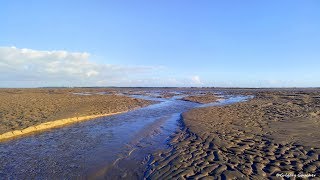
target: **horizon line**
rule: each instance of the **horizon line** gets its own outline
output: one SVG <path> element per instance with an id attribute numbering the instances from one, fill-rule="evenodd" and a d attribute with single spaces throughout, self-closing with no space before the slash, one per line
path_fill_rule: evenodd
<path id="1" fill-rule="evenodd" d="M 320 85 L 319 87 L 228 87 L 202 86 L 46 86 L 42 87 L 0 87 L 0 89 L 42 89 L 59 88 L 63 89 L 63 88 L 67 89 L 68 88 L 204 88 L 224 89 L 320 89 Z"/>

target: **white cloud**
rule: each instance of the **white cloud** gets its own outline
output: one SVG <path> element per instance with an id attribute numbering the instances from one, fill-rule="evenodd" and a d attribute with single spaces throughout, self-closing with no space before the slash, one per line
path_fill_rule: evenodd
<path id="1" fill-rule="evenodd" d="M 21 49 L 14 47 L 0 47 L 0 70 L 1 74 L 0 79 L 2 87 L 15 85 L 16 86 L 28 86 L 28 82 L 32 82 L 41 86 L 59 86 L 63 85 L 70 86 L 85 86 L 106 85 L 104 86 L 113 85 L 125 85 L 127 79 L 134 79 L 144 75 L 147 76 L 152 74 L 152 72 L 161 69 L 161 67 L 139 66 L 123 66 L 100 63 L 97 63 L 90 60 L 90 54 L 85 52 L 52 51 L 41 51 L 29 49 Z M 102 84 L 98 82 L 105 82 Z"/>
<path id="2" fill-rule="evenodd" d="M 191 83 L 196 85 L 200 85 L 203 84 L 199 76 L 195 75 L 196 76 L 192 76 L 191 79 Z"/>
<path id="3" fill-rule="evenodd" d="M 161 66 L 124 66 L 95 62 L 90 59 L 90 54 L 86 52 L 51 51 L 42 51 L 30 49 L 22 49 L 14 47 L 0 47 L 0 87 L 25 87 L 48 86 L 198 86 L 203 85 L 199 76 L 183 77 L 166 76 L 166 74 L 171 74 L 168 68 Z"/>

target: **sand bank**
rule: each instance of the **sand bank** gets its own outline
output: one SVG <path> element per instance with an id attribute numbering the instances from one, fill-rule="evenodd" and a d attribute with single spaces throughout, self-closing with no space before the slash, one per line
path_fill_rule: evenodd
<path id="1" fill-rule="evenodd" d="M 0 135 L 0 141 L 2 141 L 30 134 L 40 132 L 51 129 L 61 127 L 79 122 L 90 120 L 101 117 L 114 115 L 126 112 L 128 111 L 123 111 L 125 112 L 118 112 L 106 114 L 94 115 L 77 117 L 62 119 L 43 123 L 20 130 L 16 130 L 8 132 L 5 133 Z"/>
<path id="2" fill-rule="evenodd" d="M 223 99 L 211 93 L 204 93 L 206 94 L 198 95 L 191 95 L 181 98 L 181 100 L 189 101 L 203 104 L 215 102 L 221 99 Z"/>
<path id="3" fill-rule="evenodd" d="M 320 145 L 319 141 L 320 137 L 320 91 L 307 92 L 303 91 L 278 91 L 256 92 L 250 93 L 256 97 L 256 98 L 247 102 L 240 103 L 223 107 L 211 107 L 195 109 L 183 114 L 183 120 L 185 124 L 185 129 L 177 133 L 171 142 L 172 148 L 167 151 L 155 154 L 146 173 L 147 178 L 154 179 L 160 178 L 165 179 L 231 179 L 235 178 L 240 179 L 284 179 L 280 176 L 295 176 L 312 174 L 319 179 L 320 173 Z"/>
<path id="4" fill-rule="evenodd" d="M 2 139 L 23 134 L 27 134 L 30 132 L 40 131 L 44 129 L 48 129 L 80 121 L 123 112 L 151 104 L 153 102 L 113 94 L 114 91 L 106 88 L 63 88 L 61 89 L 0 89 L 0 132 Z"/>

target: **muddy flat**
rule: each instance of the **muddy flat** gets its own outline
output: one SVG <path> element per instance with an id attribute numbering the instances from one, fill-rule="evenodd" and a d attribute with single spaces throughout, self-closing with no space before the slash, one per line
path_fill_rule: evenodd
<path id="1" fill-rule="evenodd" d="M 22 129 L 32 126 L 47 122 L 65 118 L 77 117 L 95 115 L 112 113 L 125 111 L 136 108 L 145 106 L 150 104 L 150 101 L 142 100 L 114 94 L 114 91 L 109 89 L 79 88 L 62 88 L 50 89 L 46 88 L 40 89 L 0 89 L 0 134 L 10 131 Z"/>
<path id="2" fill-rule="evenodd" d="M 3 177 L 62 178 L 141 179 L 279 179 L 291 177 L 320 178 L 320 89 L 229 89 L 207 88 L 111 88 L 102 89 L 88 88 L 77 89 L 1 89 L 1 125 L 2 131 L 18 128 L 26 127 L 33 124 L 76 115 L 86 115 L 113 112 L 124 110 L 137 109 L 132 111 L 50 131 L 28 137 L 0 143 L 0 173 Z"/>
<path id="3" fill-rule="evenodd" d="M 187 178 L 196 179 L 204 178 L 211 179 L 255 179 L 301 177 L 319 177 L 320 173 L 320 96 L 320 90 L 307 91 L 303 90 L 270 90 L 265 91 L 249 90 L 232 90 L 232 92 L 255 95 L 255 97 L 249 101 L 220 107 L 213 107 L 197 108 L 183 114 L 183 121 L 185 124 L 185 128 L 175 136 L 171 142 L 172 147 L 171 150 L 154 154 L 154 158 L 146 173 L 148 178 L 153 179 L 161 178 L 168 179 Z"/>
<path id="4" fill-rule="evenodd" d="M 189 95 L 187 96 L 182 98 L 182 100 L 188 101 L 195 102 L 203 104 L 215 102 L 220 99 L 214 94 L 212 93 L 203 93 L 205 94 L 197 95 Z"/>

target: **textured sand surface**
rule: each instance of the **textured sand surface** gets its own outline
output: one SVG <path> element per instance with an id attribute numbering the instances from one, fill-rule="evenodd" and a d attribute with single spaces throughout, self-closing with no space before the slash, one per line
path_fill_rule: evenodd
<path id="1" fill-rule="evenodd" d="M 184 179 L 188 178 L 195 179 L 230 179 L 234 178 L 241 179 L 270 179 L 277 178 L 276 174 L 288 175 L 311 174 L 320 177 L 320 105 L 320 95 L 319 91 L 308 92 L 300 91 L 270 91 L 266 92 L 252 92 L 257 97 L 250 101 L 222 107 L 210 107 L 191 110 L 183 115 L 183 120 L 185 124 L 184 130 L 178 132 L 172 140 L 172 148 L 167 151 L 155 154 L 146 173 L 147 177 L 153 179 Z"/>
<path id="2" fill-rule="evenodd" d="M 117 95 L 100 93 L 101 92 L 106 92 L 110 91 L 109 89 L 79 88 L 66 88 L 61 89 L 0 89 L 0 134 L 14 130 L 20 130 L 29 127 L 56 120 L 77 117 L 85 117 L 89 118 L 88 116 L 96 117 L 107 114 L 121 112 L 140 107 L 150 104 L 152 102 Z M 82 93 L 85 92 L 92 95 L 86 95 L 72 94 L 75 93 Z"/>
<path id="3" fill-rule="evenodd" d="M 219 98 L 215 95 L 211 93 L 206 93 L 202 95 L 190 95 L 183 98 L 182 99 L 182 100 L 194 102 L 205 104 L 206 103 L 211 103 L 217 101 Z"/>

